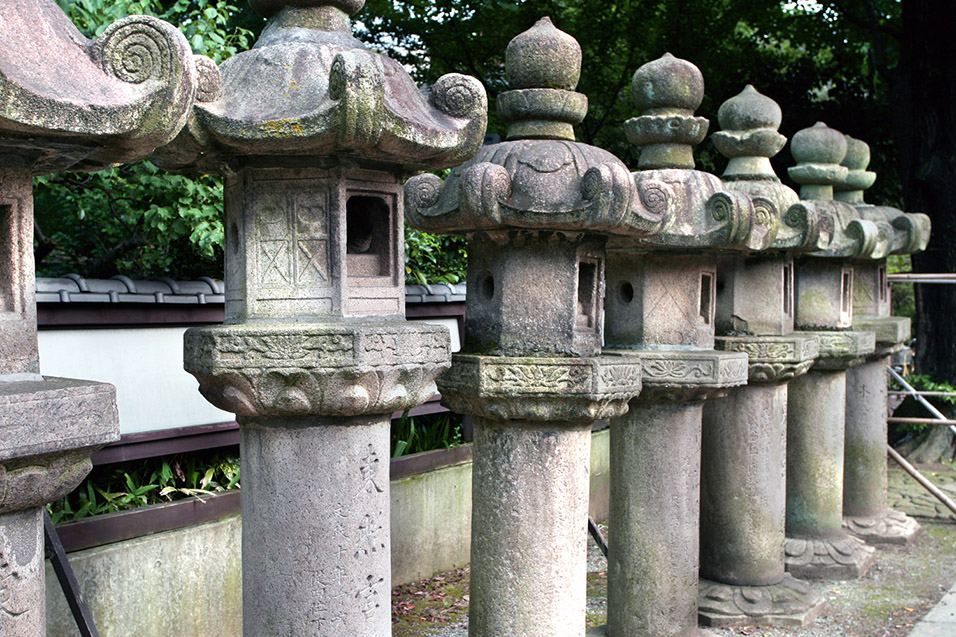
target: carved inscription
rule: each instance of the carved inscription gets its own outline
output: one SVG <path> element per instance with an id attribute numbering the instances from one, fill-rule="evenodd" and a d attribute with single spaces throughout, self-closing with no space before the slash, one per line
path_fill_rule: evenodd
<path id="1" fill-rule="evenodd" d="M 376 480 L 376 475 L 379 470 L 380 462 L 377 453 L 374 449 L 372 444 L 368 444 L 367 448 L 364 454 L 359 468 L 362 480 L 362 489 L 368 493 L 382 493 L 385 491 L 379 485 Z"/>
<path id="2" fill-rule="evenodd" d="M 368 575 L 366 579 L 366 583 L 356 595 L 356 597 L 360 603 L 363 616 L 366 620 L 370 620 L 375 614 L 377 609 L 381 606 L 382 596 L 380 590 L 384 582 L 384 578 L 377 578 L 373 575 Z"/>

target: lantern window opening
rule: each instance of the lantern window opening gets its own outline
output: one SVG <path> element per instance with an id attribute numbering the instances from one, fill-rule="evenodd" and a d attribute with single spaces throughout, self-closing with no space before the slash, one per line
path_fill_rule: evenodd
<path id="1" fill-rule="evenodd" d="M 597 321 L 598 273 L 599 268 L 597 260 L 581 259 L 578 266 L 577 307 L 576 328 L 583 329 L 596 329 Z"/>
<path id="2" fill-rule="evenodd" d="M 853 287 L 853 270 L 845 267 L 842 271 L 841 296 L 841 318 L 848 320 L 851 315 L 852 309 Z"/>
<path id="3" fill-rule="evenodd" d="M 365 195 L 349 195 L 346 205 L 346 264 L 348 277 L 378 277 L 391 275 L 391 265 L 389 239 L 391 223 L 391 210 L 388 204 L 382 197 Z"/>
<path id="4" fill-rule="evenodd" d="M 705 324 L 709 325 L 713 323 L 715 307 L 714 300 L 716 294 L 716 278 L 714 272 L 702 272 L 700 284 L 699 313 L 701 318 Z"/>
<path id="5" fill-rule="evenodd" d="M 888 292 L 888 286 L 887 269 L 886 265 L 880 265 L 878 269 L 879 302 L 884 302 L 887 300 Z"/>
<path id="6" fill-rule="evenodd" d="M 0 204 L 0 265 L 0 282 L 0 313 L 15 313 L 19 311 L 18 301 L 17 269 L 19 261 L 19 241 L 17 223 L 14 215 L 15 207 L 9 204 Z"/>
<path id="7" fill-rule="evenodd" d="M 788 317 L 793 316 L 794 298 L 794 288 L 793 281 L 794 271 L 792 262 L 784 265 L 782 272 L 782 292 L 783 314 Z"/>

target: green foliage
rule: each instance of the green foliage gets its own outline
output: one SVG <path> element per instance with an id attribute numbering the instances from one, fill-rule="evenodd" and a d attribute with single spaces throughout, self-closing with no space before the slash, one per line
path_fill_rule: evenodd
<path id="1" fill-rule="evenodd" d="M 43 239 L 37 247 L 37 273 L 53 277 L 74 270 L 91 277 L 105 277 L 121 273 L 137 278 L 164 276 L 191 278 L 201 275 L 221 276 L 223 229 L 220 213 L 222 204 L 222 180 L 209 176 L 189 177 L 165 173 L 147 161 L 132 165 L 116 167 L 95 173 L 60 173 L 37 178 L 35 192 L 35 215 L 49 249 L 46 253 Z"/>
<path id="2" fill-rule="evenodd" d="M 407 410 L 400 419 L 392 421 L 391 442 L 391 458 L 439 449 L 447 449 L 462 444 L 461 416 L 450 412 L 418 417 L 409 417 Z"/>
<path id="3" fill-rule="evenodd" d="M 57 0 L 60 7 L 84 34 L 92 38 L 100 35 L 111 23 L 130 15 L 138 14 L 155 16 L 174 24 L 184 33 L 194 53 L 211 57 L 217 64 L 238 52 L 249 48 L 254 40 L 254 30 L 261 29 L 262 20 L 254 17 L 244 7 L 240 8 L 236 0 Z"/>
<path id="4" fill-rule="evenodd" d="M 915 389 L 919 391 L 942 392 L 956 393 L 956 387 L 946 382 L 937 382 L 931 375 L 911 373 L 903 378 Z M 915 434 L 922 433 L 937 425 L 926 423 L 895 423 L 894 427 L 897 433 L 902 434 L 910 433 Z M 950 409 L 952 405 L 956 405 L 956 396 L 926 396 L 926 400 L 945 413 Z M 897 380 L 891 378 L 889 388 L 896 391 L 901 391 L 905 389 Z M 920 405 L 919 412 L 922 417 L 932 417 L 924 407 Z M 906 400 L 913 400 L 911 397 Z"/>
<path id="5" fill-rule="evenodd" d="M 905 282 L 896 282 L 891 285 L 891 295 L 892 315 L 906 317 L 916 320 L 914 284 Z M 897 273 L 912 272 L 911 255 L 890 255 L 887 259 L 887 271 L 891 274 Z"/>
<path id="6" fill-rule="evenodd" d="M 467 271 L 467 242 L 466 238 L 443 235 L 435 235 L 413 229 L 406 226 L 405 230 L 406 282 L 410 284 L 421 284 L 441 282 L 450 283 L 464 282 Z"/>
<path id="7" fill-rule="evenodd" d="M 107 277 L 121 272 L 134 278 L 165 276 L 188 279 L 199 275 L 222 276 L 222 180 L 213 176 L 189 177 L 164 173 L 148 161 L 89 174 L 63 173 L 37 178 L 35 189 L 35 214 L 37 229 L 37 272 L 44 276 L 57 276 L 71 271 L 93 277 Z M 239 8 L 237 0 L 58 0 L 58 4 L 85 35 L 96 38 L 110 23 L 132 14 L 154 15 L 181 28 L 196 53 L 207 55 L 218 63 L 237 52 L 250 47 L 262 20 Z"/>
<path id="8" fill-rule="evenodd" d="M 217 493 L 240 488 L 240 460 L 237 452 L 198 452 L 145 459 L 96 467 L 72 493 L 47 506 L 54 523 L 70 522 L 84 518 L 194 497 L 204 497 Z M 462 444 L 461 416 L 450 412 L 409 418 L 406 411 L 402 418 L 392 421 L 390 454 L 394 457 L 438 449 L 446 449 Z"/>
<path id="9" fill-rule="evenodd" d="M 239 488 L 240 468 L 238 455 L 221 453 L 176 454 L 175 455 L 96 467 L 78 488 L 63 498 L 47 506 L 54 523 L 68 522 L 88 517 L 192 497 L 200 497 Z"/>

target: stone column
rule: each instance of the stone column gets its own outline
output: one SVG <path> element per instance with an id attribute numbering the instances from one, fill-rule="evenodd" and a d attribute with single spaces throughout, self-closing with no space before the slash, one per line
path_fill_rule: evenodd
<path id="1" fill-rule="evenodd" d="M 182 35 L 172 26 L 154 18 L 132 17 L 111 24 L 95 42 L 84 39 L 54 3 L 27 0 L 0 5 L 0 45 L 6 53 L 0 61 L 0 89 L 6 97 L 0 107 L 0 144 L 4 149 L 0 164 L 0 635 L 7 637 L 35 637 L 46 634 L 43 507 L 74 489 L 91 470 L 90 454 L 120 436 L 114 386 L 103 383 L 41 376 L 38 357 L 33 246 L 32 176 L 67 169 L 96 170 L 121 162 L 141 159 L 179 132 L 194 94 L 195 62 Z M 130 48 L 146 37 L 160 53 L 129 72 Z"/>
<path id="2" fill-rule="evenodd" d="M 223 93 L 193 109 L 190 128 L 158 157 L 162 163 L 183 170 L 225 174 L 226 324 L 189 330 L 185 337 L 186 368 L 199 379 L 202 395 L 221 408 L 236 414 L 241 428 L 243 483 L 243 633 L 250 637 L 363 635 L 381 637 L 390 634 L 389 415 L 422 403 L 435 393 L 434 377 L 449 366 L 449 335 L 443 327 L 404 321 L 403 196 L 401 176 L 411 171 L 455 165 L 481 145 L 486 119 L 485 91 L 474 79 L 458 75 L 443 76 L 425 97 L 398 64 L 371 51 L 351 36 L 350 17 L 363 3 L 343 0 L 252 1 L 250 5 L 269 19 L 255 47 L 231 58 L 222 65 Z"/>
<path id="3" fill-rule="evenodd" d="M 828 249 L 799 260 L 796 274 L 796 326 L 819 338 L 820 354 L 807 376 L 792 383 L 788 402 L 787 509 L 787 571 L 802 579 L 848 579 L 862 576 L 872 564 L 876 551 L 842 529 L 842 514 L 846 387 L 846 370 L 874 351 L 875 337 L 872 332 L 852 331 L 853 268 L 844 258 L 850 254 L 861 254 L 865 246 L 866 223 L 862 225 L 853 206 L 832 201 L 832 184 L 842 181 L 847 169 L 839 165 L 845 155 L 846 143 L 843 135 L 820 123 L 796 133 L 791 146 L 798 165 L 789 172 L 803 186 L 801 197 L 827 207 L 834 220 L 834 239 Z"/>
<path id="4" fill-rule="evenodd" d="M 692 115 L 704 96 L 704 81 L 698 69 L 689 62 L 667 55 L 640 68 L 633 77 L 634 101 L 643 114 L 626 122 L 629 140 L 642 148 L 637 171 L 632 175 L 643 200 L 655 201 L 663 224 L 657 233 L 641 239 L 612 239 L 609 257 L 605 352 L 641 358 L 645 390 L 630 402 L 628 413 L 611 420 L 611 473 L 610 524 L 612 536 L 608 558 L 608 635 L 657 637 L 702 634 L 698 627 L 698 581 L 701 420 L 703 401 L 746 381 L 747 354 L 713 351 L 717 250 L 741 249 L 765 236 L 767 220 L 758 221 L 750 201 L 734 199 L 716 176 L 694 170 L 693 146 L 703 140 L 708 122 Z M 716 201 L 741 214 L 712 215 Z M 659 125 L 665 117 L 682 125 L 664 128 Z M 737 234 L 734 223 L 757 231 Z"/>
<path id="5" fill-rule="evenodd" d="M 606 236 L 654 231 L 661 219 L 643 206 L 625 166 L 610 153 L 574 141 L 572 126 L 586 115 L 586 97 L 574 91 L 580 73 L 581 51 L 577 42 L 545 18 L 507 45 L 505 71 L 512 90 L 499 94 L 500 117 L 509 125 L 506 142 L 485 146 L 474 159 L 453 170 L 445 183 L 433 175 L 421 175 L 406 183 L 408 220 L 426 231 L 466 235 L 470 240 L 465 345 L 439 383 L 444 404 L 456 412 L 474 416 L 475 432 L 473 489 L 472 568 L 469 628 L 471 636 L 516 635 L 581 636 L 585 630 L 586 592 L 586 544 L 590 426 L 595 419 L 618 417 L 640 390 L 640 363 L 635 357 L 601 356 Z"/>
<path id="6" fill-rule="evenodd" d="M 805 626 L 822 610 L 822 599 L 808 586 L 784 572 L 788 383 L 803 374 L 812 361 L 818 347 L 814 338 L 792 333 L 785 336 L 718 337 L 717 345 L 728 350 L 747 352 L 750 358 L 749 385 L 732 391 L 728 397 L 707 403 L 704 407 L 701 506 L 701 549 L 700 622 L 710 626 L 761 625 Z"/>
<path id="7" fill-rule="evenodd" d="M 817 353 L 816 339 L 793 332 L 793 252 L 810 249 L 817 244 L 818 219 L 813 215 L 793 216 L 786 213 L 799 196 L 778 180 L 769 161 L 787 142 L 777 131 L 783 117 L 778 105 L 749 86 L 721 105 L 717 115 L 723 130 L 713 135 L 715 146 L 730 160 L 722 178 L 727 188 L 771 201 L 781 214 L 781 223 L 773 228 L 770 252 L 723 258 L 718 261 L 717 349 L 746 353 L 749 358 L 749 384 L 731 391 L 728 397 L 709 402 L 704 406 L 701 505 L 701 546 L 700 621 L 710 626 L 763 625 L 806 625 L 821 612 L 823 600 L 806 584 L 785 573 L 784 554 L 785 533 L 787 386 L 806 372 Z"/>
<path id="8" fill-rule="evenodd" d="M 892 317 L 886 260 L 858 260 L 854 264 L 853 328 L 876 333 L 876 351 L 862 363 L 847 370 L 847 390 L 843 503 L 844 527 L 852 534 L 871 544 L 906 544 L 914 539 L 921 527 L 914 519 L 901 512 L 890 509 L 887 504 L 887 408 L 887 367 L 892 353 L 899 350 L 910 335 L 909 318 Z M 868 144 L 846 135 L 847 153 L 841 164 L 849 169 L 843 183 L 834 185 L 835 199 L 854 205 L 863 219 L 887 223 L 892 239 L 892 252 L 902 254 L 922 251 L 929 237 L 929 220 L 925 215 L 906 213 L 893 208 L 867 205 L 862 194 L 875 180 L 876 174 L 866 170 L 870 155 Z"/>

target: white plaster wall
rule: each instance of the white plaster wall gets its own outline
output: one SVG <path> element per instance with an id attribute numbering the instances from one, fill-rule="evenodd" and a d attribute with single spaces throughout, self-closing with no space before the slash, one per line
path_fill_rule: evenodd
<path id="1" fill-rule="evenodd" d="M 85 379 L 110 383 L 116 386 L 121 433 L 125 434 L 231 421 L 235 419 L 234 415 L 213 407 L 198 393 L 198 382 L 183 369 L 183 341 L 184 327 L 153 327 L 146 328 L 41 330 L 38 335 L 41 371 L 43 375 Z M 452 352 L 460 349 L 457 321 L 453 317 L 424 320 L 431 324 L 443 325 L 451 331 Z"/>
<path id="2" fill-rule="evenodd" d="M 213 407 L 198 393 L 198 382 L 183 369 L 183 327 L 159 327 L 153 328 L 42 330 L 38 333 L 41 373 L 46 376 L 59 376 L 106 382 L 116 386 L 121 433 L 125 434 L 187 426 L 232 421 L 235 415 Z"/>

